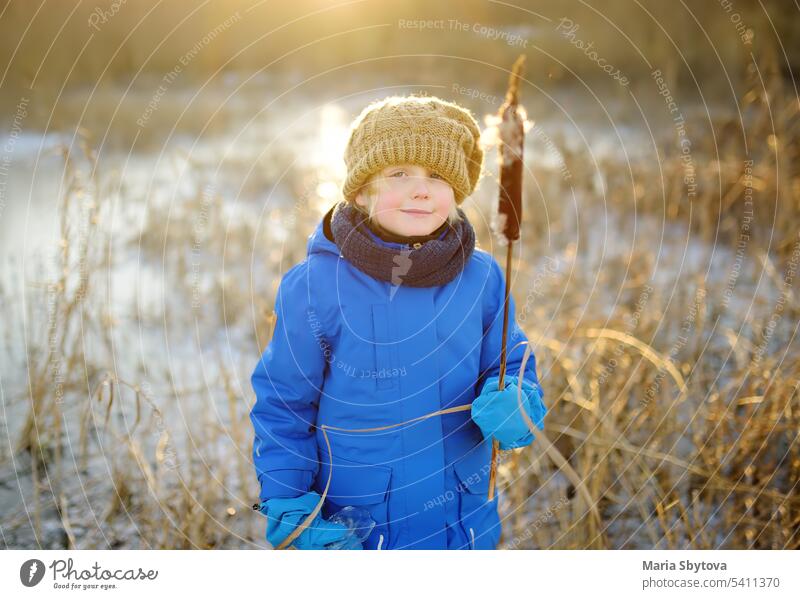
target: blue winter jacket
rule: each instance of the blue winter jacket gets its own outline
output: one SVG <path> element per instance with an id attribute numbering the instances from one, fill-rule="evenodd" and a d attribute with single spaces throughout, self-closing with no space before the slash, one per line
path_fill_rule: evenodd
<path id="1" fill-rule="evenodd" d="M 396 287 L 365 274 L 341 256 L 329 230 L 328 214 L 308 239 L 307 258 L 284 274 L 275 301 L 276 322 L 273 337 L 251 377 L 257 400 L 250 414 L 255 429 L 254 462 L 261 488 L 261 502 L 276 497 L 296 497 L 310 490 L 322 493 L 332 464 L 333 472 L 329 491 L 322 513 L 326 518 L 348 504 L 368 509 L 377 525 L 363 546 L 367 549 L 495 549 L 501 534 L 496 498 L 487 502 L 492 445 L 465 411 L 430 418 L 385 431 L 366 433 L 328 432 L 333 454 L 329 456 L 320 425 L 350 429 L 374 428 L 402 422 L 442 409 L 472 403 L 488 377 L 499 374 L 503 315 L 504 275 L 492 255 L 476 248 L 459 277 L 444 286 L 426 288 Z M 515 322 L 512 301 L 508 332 L 508 375 L 517 375 L 525 347 L 511 348 L 526 338 Z M 526 366 L 525 378 L 538 386 L 535 359 L 532 354 Z"/>

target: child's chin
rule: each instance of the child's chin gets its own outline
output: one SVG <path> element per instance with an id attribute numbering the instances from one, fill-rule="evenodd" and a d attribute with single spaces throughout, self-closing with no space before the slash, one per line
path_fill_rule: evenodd
<path id="1" fill-rule="evenodd" d="M 425 236 L 431 234 L 436 227 L 409 227 L 404 229 L 404 231 L 400 235 L 408 237 L 412 237 Z"/>
<path id="2" fill-rule="evenodd" d="M 433 218 L 423 218 L 425 219 L 420 219 L 416 222 L 406 222 L 400 227 L 404 232 L 400 235 L 409 236 L 424 236 L 430 234 L 439 227 L 441 223 L 437 224 L 437 220 Z"/>

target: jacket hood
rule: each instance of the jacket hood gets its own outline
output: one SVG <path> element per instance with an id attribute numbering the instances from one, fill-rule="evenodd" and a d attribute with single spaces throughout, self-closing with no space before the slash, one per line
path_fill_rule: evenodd
<path id="1" fill-rule="evenodd" d="M 339 248 L 334 241 L 333 233 L 330 227 L 330 222 L 335 206 L 334 204 L 323 217 L 311 235 L 309 236 L 307 246 L 307 253 L 309 257 L 313 254 L 329 253 L 339 257 L 341 253 Z"/>

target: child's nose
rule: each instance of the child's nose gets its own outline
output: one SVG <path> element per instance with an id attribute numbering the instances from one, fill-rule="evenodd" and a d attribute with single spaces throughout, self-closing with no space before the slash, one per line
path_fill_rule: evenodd
<path id="1" fill-rule="evenodd" d="M 429 190 L 427 180 L 425 177 L 417 177 L 414 182 L 413 197 L 417 198 L 418 197 L 427 198 L 429 195 Z"/>

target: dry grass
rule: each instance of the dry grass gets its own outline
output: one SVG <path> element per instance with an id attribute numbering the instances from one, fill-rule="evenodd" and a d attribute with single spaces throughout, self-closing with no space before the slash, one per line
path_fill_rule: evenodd
<path id="1" fill-rule="evenodd" d="M 540 440 L 533 451 L 521 451 L 501 471 L 501 484 L 507 485 L 505 543 L 513 547 L 566 548 L 800 548 L 800 446 L 800 350 L 796 336 L 800 313 L 796 283 L 800 253 L 800 170 L 788 160 L 800 150 L 800 110 L 767 61 L 767 90 L 747 92 L 749 156 L 754 162 L 752 192 L 755 216 L 742 263 L 753 267 L 736 266 L 735 255 L 747 199 L 740 131 L 733 132 L 730 120 L 718 123 L 718 159 L 711 160 L 709 148 L 702 149 L 698 198 L 689 206 L 681 186 L 682 169 L 676 156 L 663 163 L 671 192 L 662 201 L 660 186 L 647 185 L 648 172 L 637 172 L 634 185 L 642 220 L 664 211 L 672 222 L 685 222 L 690 241 L 703 241 L 708 251 L 690 258 L 657 285 L 650 278 L 658 232 L 643 227 L 641 247 L 611 256 L 598 274 L 591 271 L 591 254 L 602 250 L 583 229 L 574 241 L 550 222 L 529 220 L 529 239 L 541 240 L 524 249 L 527 256 L 554 256 L 554 248 L 569 248 L 555 255 L 564 267 L 544 278 L 525 326 L 536 351 L 551 413 L 545 433 L 581 477 L 604 518 L 598 529 L 583 496 L 566 480 Z M 620 167 L 606 164 L 604 170 L 611 202 L 632 196 Z M 542 262 L 528 264 L 522 259 L 515 292 L 519 306 L 526 295 L 525 281 L 541 280 Z M 591 287 L 599 283 L 620 292 L 610 311 L 592 302 Z M 730 257 L 707 273 L 711 250 Z M 589 165 L 572 164 L 579 181 L 588 178 Z M 554 205 L 555 223 L 571 207 Z M 601 215 L 591 212 L 585 220 L 591 228 Z M 680 244 L 665 246 L 665 251 L 684 252 Z M 771 129 L 770 111 L 779 129 Z M 570 241 L 586 252 L 576 254 Z M 557 237 L 548 245 L 546 232 Z"/>

